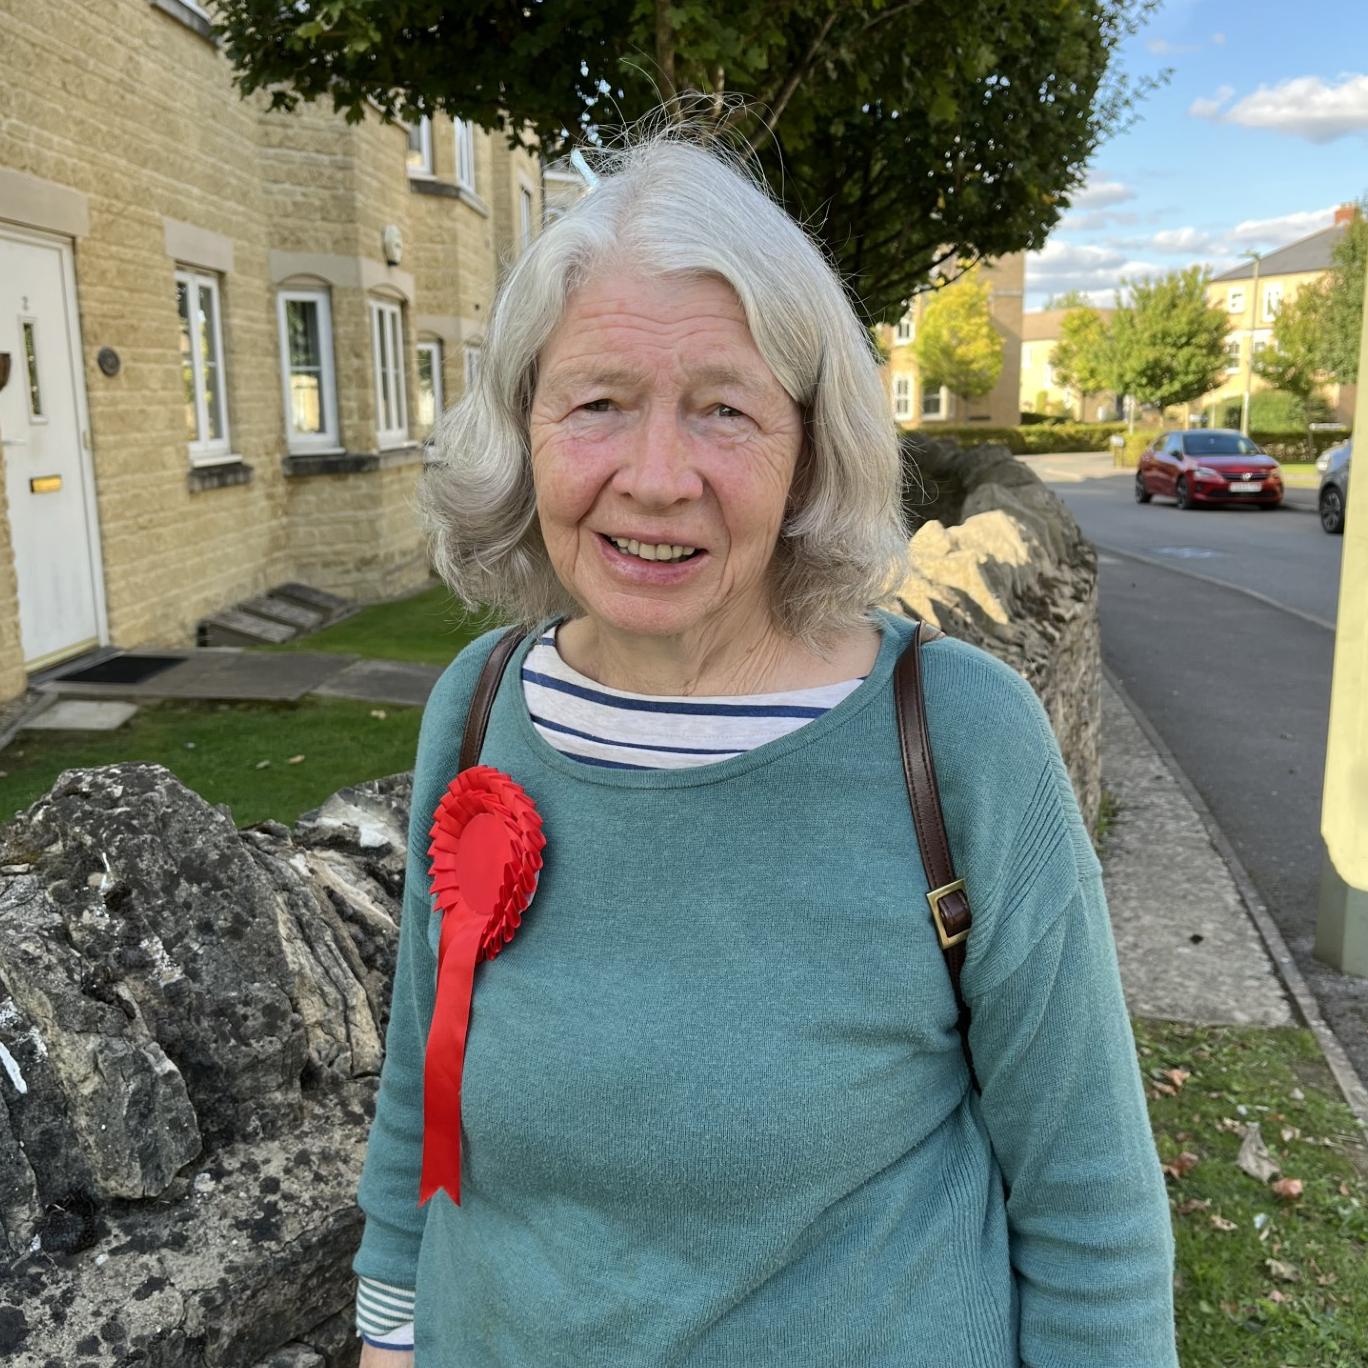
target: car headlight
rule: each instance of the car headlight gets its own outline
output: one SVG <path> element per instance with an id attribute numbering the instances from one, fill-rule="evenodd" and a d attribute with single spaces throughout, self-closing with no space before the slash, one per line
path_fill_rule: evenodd
<path id="1" fill-rule="evenodd" d="M 1221 480 L 1225 478 L 1220 472 L 1211 468 L 1202 466 L 1197 466 L 1193 472 L 1194 476 L 1201 478 Z"/>
<path id="2" fill-rule="evenodd" d="M 1328 450 L 1319 456 L 1315 462 L 1315 469 L 1322 474 L 1329 469 L 1331 462 L 1331 455 Z"/>

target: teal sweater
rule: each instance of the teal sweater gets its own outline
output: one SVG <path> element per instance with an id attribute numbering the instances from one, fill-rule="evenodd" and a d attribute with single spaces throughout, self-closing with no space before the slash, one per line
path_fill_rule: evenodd
<path id="1" fill-rule="evenodd" d="M 1029 685 L 984 652 L 948 639 L 925 648 L 927 708 L 947 823 L 975 914 L 964 975 L 981 1097 L 970 1088 L 949 980 L 930 922 L 897 741 L 890 672 L 912 624 L 881 613 L 882 647 L 869 677 L 840 705 L 788 736 L 716 765 L 642 773 L 586 766 L 552 749 L 530 725 L 514 656 L 495 703 L 482 758 L 521 782 L 541 810 L 548 842 L 541 883 L 514 942 L 478 971 L 463 1085 L 462 1206 L 440 1193 L 418 1208 L 424 1048 L 433 1002 L 439 924 L 427 892 L 427 832 L 438 797 L 455 772 L 468 698 L 497 634 L 480 637 L 444 673 L 427 704 L 419 746 L 398 962 L 380 1091 L 358 1198 L 367 1220 L 354 1271 L 416 1291 L 416 1368 L 722 1366 L 753 1368 L 1037 1368 L 1175 1365 L 1170 1222 L 1116 966 L 1100 872 L 1046 717 Z"/>

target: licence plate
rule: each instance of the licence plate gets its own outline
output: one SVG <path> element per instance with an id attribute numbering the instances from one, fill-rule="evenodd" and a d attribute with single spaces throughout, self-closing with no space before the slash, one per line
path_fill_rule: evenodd
<path id="1" fill-rule="evenodd" d="M 1230 489 L 1232 493 L 1247 493 L 1262 492 L 1264 486 L 1262 481 L 1248 481 L 1250 482 L 1232 483 Z"/>

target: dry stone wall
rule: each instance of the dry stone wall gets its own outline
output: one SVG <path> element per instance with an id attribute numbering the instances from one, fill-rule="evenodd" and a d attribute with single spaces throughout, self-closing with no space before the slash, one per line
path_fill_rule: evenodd
<path id="1" fill-rule="evenodd" d="M 1075 786 L 1081 809 L 1090 827 L 1095 823 L 1101 799 L 1099 748 L 1101 669 L 1096 553 L 1061 500 L 1001 445 L 970 450 L 912 435 L 905 443 L 905 506 L 917 526 L 911 544 L 913 571 L 898 593 L 911 612 L 1007 661 L 1033 685 L 1045 705 Z"/>

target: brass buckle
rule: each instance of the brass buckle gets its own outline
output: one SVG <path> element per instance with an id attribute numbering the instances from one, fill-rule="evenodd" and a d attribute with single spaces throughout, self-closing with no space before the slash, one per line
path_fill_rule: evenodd
<path id="1" fill-rule="evenodd" d="M 951 893 L 964 890 L 964 879 L 958 879 L 951 883 L 931 891 L 927 895 L 931 910 L 931 914 L 941 947 L 945 950 L 965 940 L 969 933 L 969 927 L 953 935 L 949 935 L 945 928 L 940 908 L 941 901 Z"/>

